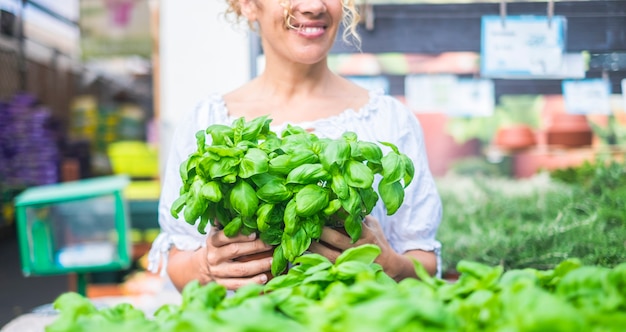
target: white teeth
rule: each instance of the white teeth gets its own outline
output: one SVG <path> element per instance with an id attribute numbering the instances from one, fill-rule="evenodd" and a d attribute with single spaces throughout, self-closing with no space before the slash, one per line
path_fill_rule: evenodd
<path id="1" fill-rule="evenodd" d="M 300 27 L 300 29 L 299 30 L 306 34 L 315 33 L 320 31 L 324 28 L 318 27 Z"/>

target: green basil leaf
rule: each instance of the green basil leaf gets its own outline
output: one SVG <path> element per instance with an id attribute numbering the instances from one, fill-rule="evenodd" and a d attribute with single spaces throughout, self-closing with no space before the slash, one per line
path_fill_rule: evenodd
<path id="1" fill-rule="evenodd" d="M 270 227 L 269 220 L 274 208 L 274 204 L 269 204 L 265 203 L 260 205 L 256 213 L 257 217 L 257 228 L 262 232 L 266 231 Z"/>
<path id="2" fill-rule="evenodd" d="M 233 143 L 236 145 L 243 140 L 243 134 L 245 126 L 245 120 L 242 116 L 233 121 L 232 125 L 233 129 Z"/>
<path id="3" fill-rule="evenodd" d="M 350 187 L 349 188 L 349 194 L 347 199 L 340 199 L 342 207 L 346 211 L 351 215 L 355 215 L 360 213 L 361 211 L 361 199 L 358 192 L 354 188 Z"/>
<path id="4" fill-rule="evenodd" d="M 350 280 L 356 278 L 359 274 L 363 273 L 372 272 L 370 266 L 357 261 L 347 261 L 340 264 L 335 264 L 336 269 L 335 270 L 337 274 L 336 275 L 339 280 Z"/>
<path id="5" fill-rule="evenodd" d="M 364 264 L 369 264 L 373 263 L 376 258 L 381 254 L 381 250 L 378 246 L 371 244 L 365 244 L 360 246 L 347 249 L 336 259 L 335 264 L 336 266 L 345 262 L 349 261 L 353 261 L 360 262 Z"/>
<path id="6" fill-rule="evenodd" d="M 245 150 L 243 148 L 235 147 L 230 147 L 226 145 L 211 145 L 206 148 L 206 151 L 215 156 L 220 157 L 230 157 L 241 158 L 243 155 Z M 220 159 L 215 157 L 212 159 Z"/>
<path id="7" fill-rule="evenodd" d="M 318 239 L 320 238 L 322 233 L 324 220 L 320 219 L 318 215 L 314 215 L 312 216 L 307 218 L 303 223 L 303 227 L 310 238 L 314 239 Z"/>
<path id="8" fill-rule="evenodd" d="M 177 219 L 178 219 L 180 213 L 184 207 L 187 199 L 188 193 L 183 193 L 185 194 L 180 195 L 172 204 L 170 208 L 170 212 L 173 217 Z"/>
<path id="9" fill-rule="evenodd" d="M 219 185 L 220 184 L 215 181 L 212 181 L 205 183 L 200 190 L 200 192 L 201 196 L 212 202 L 216 203 L 220 201 L 222 198 L 222 193 Z"/>
<path id="10" fill-rule="evenodd" d="M 281 181 L 285 178 L 283 177 L 268 173 L 262 173 L 254 175 L 250 178 L 255 185 L 259 188 L 272 181 Z"/>
<path id="11" fill-rule="evenodd" d="M 210 220 L 214 217 L 212 214 L 212 209 L 208 208 L 206 208 L 204 213 L 200 216 L 200 221 L 197 226 L 197 229 L 200 234 L 206 234 L 206 228 L 209 223 Z"/>
<path id="12" fill-rule="evenodd" d="M 341 202 L 339 199 L 335 199 L 330 201 L 326 208 L 322 211 L 325 216 L 330 216 L 337 212 L 342 206 Z"/>
<path id="13" fill-rule="evenodd" d="M 359 189 L 357 190 L 361 198 L 362 203 L 365 208 L 364 214 L 366 215 L 370 214 L 373 209 L 378 201 L 379 197 L 375 190 L 372 187 L 365 189 Z"/>
<path id="14" fill-rule="evenodd" d="M 269 170 L 269 159 L 267 155 L 263 150 L 256 148 L 250 148 L 243 157 L 240 162 L 239 167 L 239 176 L 242 178 L 248 178 L 254 175 L 264 173 Z"/>
<path id="15" fill-rule="evenodd" d="M 259 143 L 259 148 L 269 154 L 276 151 L 281 147 L 282 143 L 282 141 L 273 133 L 268 133 L 266 138 L 260 145 Z"/>
<path id="16" fill-rule="evenodd" d="M 309 248 L 311 243 L 311 239 L 303 228 L 298 228 L 294 234 L 290 236 L 286 233 L 283 234 L 282 242 L 283 250 L 285 257 L 289 262 L 293 262 L 296 258 L 300 256 Z"/>
<path id="17" fill-rule="evenodd" d="M 269 228 L 266 230 L 261 232 L 259 236 L 261 240 L 265 243 L 269 245 L 277 245 L 281 243 L 283 233 L 281 228 Z"/>
<path id="18" fill-rule="evenodd" d="M 364 164 L 360 162 L 352 160 L 349 160 L 345 165 L 345 177 L 347 184 L 353 187 L 360 188 L 369 188 L 372 186 L 374 179 L 374 175 L 368 167 Z"/>
<path id="19" fill-rule="evenodd" d="M 284 232 L 289 235 L 294 234 L 296 227 L 298 223 L 298 217 L 296 211 L 296 203 L 295 199 L 291 199 L 286 205 L 283 218 L 284 218 L 284 225 L 285 223 Z"/>
<path id="20" fill-rule="evenodd" d="M 353 215 L 349 215 L 344 221 L 344 228 L 350 237 L 352 241 L 352 243 L 354 243 L 360 238 L 362 231 L 362 221 L 357 216 Z"/>
<path id="21" fill-rule="evenodd" d="M 391 215 L 395 213 L 401 205 L 404 199 L 404 195 L 405 193 L 403 187 L 399 182 L 387 183 L 381 181 L 378 187 L 380 196 L 387 210 L 387 215 Z"/>
<path id="22" fill-rule="evenodd" d="M 297 149 L 290 152 L 289 155 L 290 156 L 289 161 L 292 169 L 304 164 L 313 164 L 319 162 L 319 157 L 314 152 L 309 149 Z"/>
<path id="23" fill-rule="evenodd" d="M 403 184 L 405 189 L 410 183 L 411 183 L 414 176 L 415 170 L 413 161 L 406 155 L 405 154 L 401 154 L 400 156 L 403 163 L 405 172 L 404 173 Z"/>
<path id="24" fill-rule="evenodd" d="M 347 131 L 342 134 L 342 139 L 349 143 L 356 142 L 358 141 L 358 137 L 356 133 L 349 131 Z"/>
<path id="25" fill-rule="evenodd" d="M 311 184 L 316 183 L 321 180 L 326 180 L 330 179 L 329 173 L 325 170 L 321 164 L 304 164 L 297 167 L 287 174 L 286 183 Z"/>
<path id="26" fill-rule="evenodd" d="M 223 157 L 216 161 L 210 163 L 209 167 L 209 171 L 210 177 L 214 179 L 237 173 L 237 169 L 238 161 L 236 158 L 230 157 Z"/>
<path id="27" fill-rule="evenodd" d="M 373 162 L 380 162 L 383 156 L 382 150 L 381 150 L 380 146 L 374 143 L 370 142 L 362 141 L 358 141 L 357 146 L 358 154 L 363 158 L 368 161 Z M 354 157 L 354 151 L 353 154 Z"/>
<path id="28" fill-rule="evenodd" d="M 215 124 L 208 127 L 205 131 L 207 134 L 211 135 L 212 139 L 212 145 L 228 145 L 229 140 L 232 145 L 233 134 L 233 130 L 230 126 L 218 124 Z"/>
<path id="29" fill-rule="evenodd" d="M 230 204 L 235 211 L 241 215 L 246 217 L 250 217 L 254 215 L 258 207 L 259 202 L 255 191 L 251 185 L 247 182 L 243 180 L 239 180 L 235 185 L 231 191 L 229 198 Z"/>
<path id="30" fill-rule="evenodd" d="M 296 212 L 299 217 L 309 217 L 319 212 L 327 206 L 329 202 L 328 190 L 315 184 L 310 184 L 303 187 L 295 196 L 296 204 Z"/>
<path id="31" fill-rule="evenodd" d="M 383 145 L 388 147 L 394 152 L 397 154 L 400 154 L 400 152 L 396 145 L 393 144 L 389 142 L 379 142 Z"/>
<path id="32" fill-rule="evenodd" d="M 258 198 L 266 202 L 276 204 L 288 200 L 292 195 L 292 191 L 288 189 L 286 185 L 279 180 L 274 180 L 276 181 L 271 181 L 262 186 L 256 193 Z"/>
<path id="33" fill-rule="evenodd" d="M 197 147 L 197 151 L 201 153 L 200 154 L 204 153 L 205 149 L 206 140 L 205 131 L 203 130 L 199 130 L 201 131 L 197 131 L 195 135 L 196 139 Z"/>
<path id="34" fill-rule="evenodd" d="M 329 263 L 332 264 L 328 258 L 319 254 L 312 253 L 308 253 L 308 254 L 303 255 L 294 260 L 293 264 L 299 264 L 305 266 L 312 266 L 310 267 L 321 265 L 325 265 Z"/>
<path id="35" fill-rule="evenodd" d="M 404 177 L 404 164 L 398 153 L 391 152 L 382 158 L 383 176 L 382 182 L 391 183 L 399 181 Z"/>
<path id="36" fill-rule="evenodd" d="M 284 254 L 282 245 L 278 245 L 274 250 L 272 263 L 271 266 L 271 272 L 273 276 L 277 276 L 281 274 L 286 270 L 288 262 Z"/>
<path id="37" fill-rule="evenodd" d="M 281 133 L 282 137 L 286 137 L 295 135 L 304 134 L 308 134 L 306 130 L 301 127 L 288 124 L 286 129 Z"/>
<path id="38" fill-rule="evenodd" d="M 243 221 L 241 217 L 237 216 L 226 225 L 223 230 L 224 234 L 228 237 L 233 237 L 239 234 L 240 230 L 241 229 L 243 225 Z"/>
<path id="39" fill-rule="evenodd" d="M 319 157 L 321 162 L 325 169 L 330 169 L 332 165 L 336 164 L 342 167 L 346 161 L 350 158 L 351 154 L 350 147 L 349 143 L 348 143 L 343 140 L 332 140 L 327 142 Z"/>
<path id="40" fill-rule="evenodd" d="M 276 174 L 287 175 L 293 168 L 290 162 L 290 155 L 284 154 L 283 155 L 279 155 L 269 160 L 269 171 Z"/>
<path id="41" fill-rule="evenodd" d="M 242 135 L 242 139 L 245 140 L 256 142 L 261 138 L 269 131 L 269 127 L 271 122 L 267 115 L 265 115 L 256 118 L 244 124 L 243 134 Z"/>
<path id="42" fill-rule="evenodd" d="M 338 197 L 343 200 L 347 199 L 349 195 L 349 189 L 348 184 L 343 174 L 338 170 L 336 165 L 333 170 L 332 180 L 331 184 L 331 188 Z"/>

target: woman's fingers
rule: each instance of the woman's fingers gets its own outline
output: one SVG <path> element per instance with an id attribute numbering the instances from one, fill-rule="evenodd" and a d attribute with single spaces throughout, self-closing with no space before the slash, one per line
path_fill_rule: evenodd
<path id="1" fill-rule="evenodd" d="M 230 261 L 226 261 L 220 264 L 214 265 L 210 267 L 213 279 L 245 278 L 261 274 L 271 270 L 272 255 L 268 255 L 267 257 L 254 259 L 249 261 L 238 261 L 234 260 Z"/>
<path id="2" fill-rule="evenodd" d="M 236 290 L 246 285 L 255 283 L 258 284 L 264 284 L 267 282 L 268 278 L 266 274 L 261 274 L 248 278 L 216 278 L 215 281 L 230 290 Z"/>
<path id="3" fill-rule="evenodd" d="M 207 240 L 212 246 L 216 247 L 220 247 L 230 243 L 241 242 L 246 242 L 253 241 L 257 238 L 255 233 L 248 235 L 239 234 L 234 237 L 229 237 L 224 234 L 223 230 L 219 230 L 217 227 L 212 227 Z"/>
<path id="4" fill-rule="evenodd" d="M 347 249 L 353 246 L 351 242 L 351 238 L 348 236 L 340 232 L 329 227 L 323 227 L 322 234 L 320 238 L 320 242 L 326 243 L 342 251 Z"/>

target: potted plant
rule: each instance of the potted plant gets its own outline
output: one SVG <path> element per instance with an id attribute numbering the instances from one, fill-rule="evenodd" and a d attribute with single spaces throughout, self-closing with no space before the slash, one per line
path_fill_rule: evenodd
<path id="1" fill-rule="evenodd" d="M 404 190 L 412 180 L 414 173 L 413 162 L 392 144 L 380 142 L 390 150 L 386 155 L 378 144 L 358 140 L 355 133 L 347 132 L 337 139 L 320 138 L 297 126 L 288 126 L 280 135 L 269 130 L 271 119 L 265 116 L 247 122 L 241 117 L 229 125 L 213 125 L 196 133 L 197 149 L 180 165 L 180 175 L 183 182 L 179 198 L 172 204 L 171 213 L 176 219 L 181 212 L 186 222 L 196 226 L 201 234 L 209 224 L 222 228 L 227 236 L 234 236 L 239 233 L 248 234 L 256 232 L 265 243 L 276 246 L 273 253 L 272 274 L 276 276 L 285 270 L 288 262 L 292 262 L 306 251 L 313 240 L 319 239 L 324 226 L 342 227 L 354 242 L 360 237 L 363 217 L 370 213 L 379 198 L 383 201 L 389 215 L 394 214 L 404 200 Z M 382 176 L 376 192 L 373 187 L 375 174 Z"/>
<path id="2" fill-rule="evenodd" d="M 463 118 L 456 118 L 449 123 L 447 129 L 457 140 L 461 142 L 476 138 L 486 145 L 493 145 L 500 149 L 508 151 L 514 151 L 530 147 L 537 143 L 535 132 L 539 126 L 540 120 L 540 104 L 541 100 L 538 96 L 522 95 L 517 96 L 501 96 L 499 103 L 491 116 Z"/>

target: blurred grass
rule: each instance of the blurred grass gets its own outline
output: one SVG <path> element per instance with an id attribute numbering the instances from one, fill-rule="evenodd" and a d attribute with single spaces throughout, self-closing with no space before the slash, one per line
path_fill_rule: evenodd
<path id="1" fill-rule="evenodd" d="M 444 210 L 443 218 L 438 237 L 443 244 L 442 253 L 445 270 L 452 270 L 462 258 L 493 265 L 501 265 L 506 269 L 534 268 L 539 269 L 551 269 L 564 259 L 574 257 L 580 258 L 584 263 L 612 267 L 626 260 L 626 168 L 621 162 L 608 163 L 586 164 L 576 168 L 560 170 L 550 173 L 543 173 L 527 179 L 515 179 L 481 174 L 469 175 L 450 174 L 437 180 Z"/>

